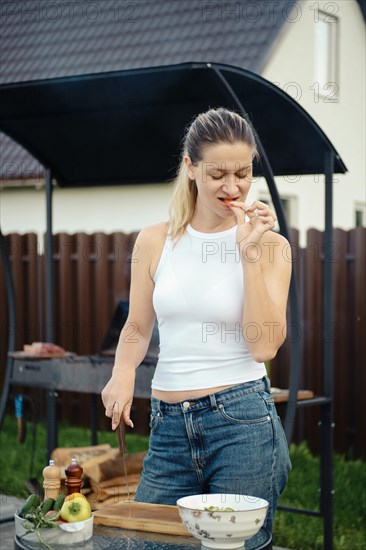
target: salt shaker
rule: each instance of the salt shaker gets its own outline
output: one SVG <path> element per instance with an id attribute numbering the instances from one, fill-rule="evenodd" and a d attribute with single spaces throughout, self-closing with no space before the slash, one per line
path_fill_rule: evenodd
<path id="1" fill-rule="evenodd" d="M 56 466 L 54 460 L 50 459 L 48 467 L 47 465 L 43 470 L 43 476 L 44 480 L 43 482 L 44 494 L 44 498 L 51 498 L 56 499 L 59 494 L 61 483 L 61 472 L 60 468 Z"/>

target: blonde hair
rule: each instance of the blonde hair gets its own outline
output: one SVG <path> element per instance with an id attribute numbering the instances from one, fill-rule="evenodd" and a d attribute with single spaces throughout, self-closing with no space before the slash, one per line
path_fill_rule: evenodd
<path id="1" fill-rule="evenodd" d="M 175 178 L 170 181 L 172 188 L 172 194 L 169 207 L 169 224 L 170 228 L 169 235 L 173 241 L 178 241 L 183 234 L 187 225 L 191 220 L 194 214 L 197 195 L 196 182 L 189 178 L 187 165 L 184 161 L 184 156 L 188 155 L 195 167 L 202 159 L 202 148 L 210 144 L 243 142 L 253 149 L 253 157 L 258 159 L 259 155 L 253 129 L 248 121 L 234 111 L 222 107 L 211 109 L 196 116 L 186 130 L 182 140 L 183 144 L 180 159 L 180 163 Z"/>

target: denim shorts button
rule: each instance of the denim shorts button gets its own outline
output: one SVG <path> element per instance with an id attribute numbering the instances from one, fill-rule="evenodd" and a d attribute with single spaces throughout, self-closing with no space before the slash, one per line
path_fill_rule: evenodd
<path id="1" fill-rule="evenodd" d="M 185 408 L 189 408 L 190 404 L 190 402 L 186 401 L 183 402 L 183 407 Z"/>

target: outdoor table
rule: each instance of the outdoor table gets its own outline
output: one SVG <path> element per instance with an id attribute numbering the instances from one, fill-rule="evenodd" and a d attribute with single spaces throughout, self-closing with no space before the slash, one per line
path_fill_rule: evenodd
<path id="1" fill-rule="evenodd" d="M 77 544 L 77 550 L 181 550 L 197 550 L 197 548 L 203 548 L 200 541 L 193 537 L 177 536 L 130 530 L 106 527 L 94 526 L 94 530 L 93 537 L 88 541 L 82 544 Z M 254 547 L 250 540 L 246 541 L 245 550 L 270 550 L 272 535 L 267 531 L 263 530 L 263 536 L 259 537 L 261 539 Z M 26 545 L 15 535 L 14 544 L 14 550 L 28 550 L 35 548 Z M 70 546 L 70 550 L 74 547 Z"/>

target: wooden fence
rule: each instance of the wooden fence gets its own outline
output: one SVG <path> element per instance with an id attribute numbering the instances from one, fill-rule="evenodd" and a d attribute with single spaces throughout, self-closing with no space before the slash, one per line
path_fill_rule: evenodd
<path id="1" fill-rule="evenodd" d="M 130 280 L 130 258 L 137 232 L 129 234 L 117 233 L 108 235 L 101 233 L 90 235 L 80 233 L 72 235 L 61 233 L 54 236 L 54 253 L 53 258 L 55 273 L 55 341 L 66 349 L 82 355 L 97 353 L 118 301 L 128 299 Z M 334 319 L 329 335 L 334 345 L 334 383 L 335 449 L 349 456 L 366 459 L 366 440 L 363 430 L 366 416 L 366 370 L 365 283 L 366 277 L 365 228 L 356 228 L 349 231 L 335 229 L 332 247 L 332 261 L 334 277 L 333 304 Z M 290 237 L 294 267 L 299 290 L 301 321 L 299 326 L 289 323 L 288 338 L 270 365 L 272 386 L 288 387 L 290 360 L 290 339 L 300 338 L 303 361 L 301 386 L 321 395 L 323 383 L 323 331 L 322 308 L 323 233 L 316 230 L 308 230 L 306 248 L 299 248 L 297 231 L 292 230 Z M 3 269 L 0 263 L 0 320 L 1 342 L 0 356 L 1 380 L 4 376 L 6 361 L 6 343 L 10 329 L 16 333 L 17 349 L 22 349 L 23 344 L 44 339 L 45 329 L 44 268 L 46 261 L 51 261 L 46 249 L 41 249 L 35 234 L 8 234 L 6 238 L 11 262 L 16 293 L 17 327 L 8 327 L 7 306 Z M 64 420 L 86 427 L 89 422 L 90 401 L 87 395 L 60 392 L 59 417 Z M 315 408 L 301 411 L 297 417 L 294 441 L 306 439 L 314 451 L 318 451 L 318 432 L 319 410 Z M 137 433 L 147 433 L 149 406 L 147 400 L 135 400 L 133 414 Z M 12 391 L 22 391 L 41 404 L 41 411 L 44 415 L 42 391 L 13 387 Z M 99 418 L 101 427 L 109 427 L 100 402 Z M 279 406 L 280 416 L 284 414 L 283 406 Z M 13 411 L 11 400 L 7 410 Z"/>

